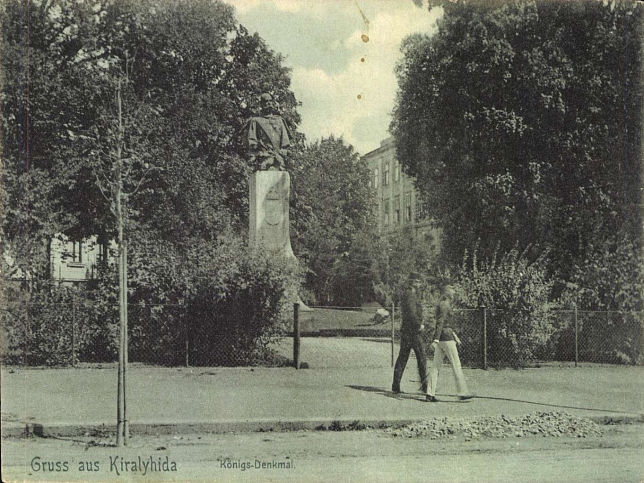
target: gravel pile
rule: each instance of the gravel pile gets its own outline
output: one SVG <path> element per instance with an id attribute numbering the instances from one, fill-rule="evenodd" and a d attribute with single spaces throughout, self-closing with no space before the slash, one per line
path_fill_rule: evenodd
<path id="1" fill-rule="evenodd" d="M 449 438 L 454 439 L 463 438 L 467 441 L 475 439 L 489 438 L 534 437 L 553 437 L 570 436 L 582 438 L 593 436 L 601 436 L 603 432 L 601 426 L 588 419 L 578 417 L 562 412 L 536 412 L 527 415 L 515 417 L 500 416 L 476 418 L 438 418 L 408 425 L 398 428 L 390 428 L 385 431 L 395 437 L 402 437 L 406 438 L 423 437 L 431 439 Z"/>

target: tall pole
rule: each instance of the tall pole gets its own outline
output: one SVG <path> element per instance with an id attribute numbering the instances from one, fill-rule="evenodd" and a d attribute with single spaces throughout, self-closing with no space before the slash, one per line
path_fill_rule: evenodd
<path id="1" fill-rule="evenodd" d="M 578 325 L 578 317 L 577 306 L 575 303 L 574 308 L 574 333 L 575 341 L 574 339 L 575 355 L 575 367 L 577 367 L 578 363 L 579 356 L 578 349 L 578 334 L 579 330 Z"/>
<path id="2" fill-rule="evenodd" d="M 125 360 L 124 356 L 125 342 L 125 321 L 123 293 L 123 247 L 122 243 L 123 231 L 122 224 L 119 219 L 118 237 L 119 241 L 118 273 L 119 271 L 119 348 L 118 371 L 117 398 L 117 431 L 116 444 L 120 447 L 125 445 L 124 437 L 125 403 Z M 121 203 L 117 201 L 117 206 Z M 117 211 L 120 211 L 120 205 Z"/>
<path id="3" fill-rule="evenodd" d="M 293 355 L 294 365 L 296 369 L 300 369 L 300 335 L 299 312 L 300 303 L 294 303 L 294 317 L 293 340 L 294 344 L 293 349 Z"/>
<path id="4" fill-rule="evenodd" d="M 394 356 L 395 346 L 394 348 L 395 340 L 395 324 L 394 320 L 395 316 L 395 303 L 392 302 L 391 311 L 391 363 L 391 367 L 395 366 L 394 365 Z"/>
<path id="5" fill-rule="evenodd" d="M 187 329 L 188 328 L 184 328 L 185 336 L 185 367 L 189 367 L 189 335 Z"/>
<path id="6" fill-rule="evenodd" d="M 487 370 L 487 364 L 488 366 L 487 359 L 487 310 L 485 305 L 481 306 L 482 314 L 482 365 L 484 370 Z"/>
<path id="7" fill-rule="evenodd" d="M 123 310 L 124 314 L 123 331 L 123 358 L 124 362 L 123 371 L 123 437 L 124 445 L 128 445 L 129 435 L 129 421 L 127 415 L 127 389 L 127 370 L 129 361 L 128 348 L 128 295 L 127 272 L 128 261 L 127 258 L 127 240 L 123 239 L 123 303 L 124 301 Z"/>
<path id="8" fill-rule="evenodd" d="M 75 335 L 76 313 L 77 311 L 76 306 L 77 300 L 75 296 L 72 302 L 72 316 L 71 321 L 72 319 L 71 328 L 71 367 L 75 367 L 76 348 L 75 345 Z"/>
<path id="9" fill-rule="evenodd" d="M 126 406 L 125 385 L 127 358 L 127 300 L 126 247 L 124 235 L 124 216 L 122 202 L 122 193 L 123 189 L 122 178 L 122 148 L 123 134 L 120 83 L 120 79 L 117 86 L 118 132 L 116 154 L 116 181 L 115 204 L 115 214 L 117 219 L 119 259 L 118 267 L 119 277 L 119 350 L 117 394 L 117 432 L 116 443 L 119 447 L 127 444 Z"/>

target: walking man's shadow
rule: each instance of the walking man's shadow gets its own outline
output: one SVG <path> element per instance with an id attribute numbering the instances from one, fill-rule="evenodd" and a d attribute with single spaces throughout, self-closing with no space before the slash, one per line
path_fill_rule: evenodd
<path id="1" fill-rule="evenodd" d="M 562 409 L 572 409 L 599 412 L 603 412 L 615 414 L 624 414 L 626 415 L 638 413 L 616 409 L 600 408 L 595 408 L 571 405 L 556 404 L 552 403 L 511 398 L 480 395 L 475 395 L 473 399 L 482 399 L 497 400 L 557 408 Z M 403 399 L 425 401 L 425 397 L 421 394 L 407 393 L 393 393 L 392 391 L 377 387 L 369 386 L 347 385 L 347 387 L 354 389 L 379 394 L 394 399 Z M 473 400 L 450 400 L 440 399 L 439 402 L 452 403 L 468 403 Z M 457 395 L 447 394 L 439 394 L 436 396 L 449 396 L 458 397 Z M 639 414 L 640 419 L 643 416 Z"/>
<path id="2" fill-rule="evenodd" d="M 385 389 L 377 387 L 370 386 L 348 385 L 344 387 L 348 387 L 354 389 L 377 394 L 394 399 L 401 400 L 414 400 L 424 402 L 426 401 L 424 394 L 412 393 L 395 393 L 390 390 Z M 470 401 L 464 401 L 456 400 L 458 401 L 448 400 L 442 400 L 439 402 L 456 403 L 467 403 Z M 440 395 L 443 396 L 448 396 L 446 395 Z"/>

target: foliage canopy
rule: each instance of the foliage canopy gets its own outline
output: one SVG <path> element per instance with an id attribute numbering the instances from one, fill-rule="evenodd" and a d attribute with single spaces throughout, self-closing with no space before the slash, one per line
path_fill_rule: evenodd
<path id="1" fill-rule="evenodd" d="M 640 231 L 641 173 L 641 44 L 643 7 L 635 2 L 564 2 L 519 0 L 510 2 L 440 2 L 444 12 L 436 36 L 414 35 L 403 43 L 404 58 L 396 68 L 400 87 L 391 127 L 396 139 L 397 154 L 407 172 L 415 177 L 429 214 L 443 229 L 446 258 L 456 266 L 466 251 L 478 246 L 479 260 L 490 260 L 498 246 L 504 252 L 529 249 L 529 259 L 549 251 L 549 272 L 567 281 L 596 253 L 625 240 L 641 249 Z"/>

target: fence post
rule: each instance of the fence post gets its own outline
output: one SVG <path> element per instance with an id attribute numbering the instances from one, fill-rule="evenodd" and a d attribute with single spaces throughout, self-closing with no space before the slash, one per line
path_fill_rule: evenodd
<path id="1" fill-rule="evenodd" d="M 294 303 L 294 318 L 293 341 L 294 344 L 293 349 L 293 355 L 294 365 L 296 369 L 300 369 L 300 337 L 299 314 L 299 303 Z"/>
<path id="2" fill-rule="evenodd" d="M 579 332 L 578 321 L 578 315 L 577 306 L 578 305 L 574 304 L 574 320 L 575 352 L 575 367 L 577 367 L 578 363 L 579 356 L 578 349 L 578 336 Z"/>
<path id="3" fill-rule="evenodd" d="M 75 339 L 76 312 L 77 308 L 76 300 L 75 297 L 72 301 L 72 305 L 71 336 L 71 366 L 75 368 L 75 358 L 76 354 Z"/>
<path id="4" fill-rule="evenodd" d="M 485 305 L 480 306 L 481 311 L 482 333 L 481 343 L 482 359 L 482 368 L 486 371 L 488 367 L 487 358 L 487 309 Z"/>
<path id="5" fill-rule="evenodd" d="M 29 339 L 30 334 L 29 325 L 29 321 L 30 319 L 28 311 L 28 307 L 26 303 L 20 303 L 21 307 L 18 312 L 24 317 L 24 325 L 23 323 L 24 331 L 23 358 L 23 364 L 26 368 L 28 365 L 28 361 Z"/>
<path id="6" fill-rule="evenodd" d="M 390 316 L 391 322 L 391 367 L 395 366 L 394 365 L 394 353 L 395 349 L 394 345 L 395 341 L 395 325 L 394 321 L 395 313 L 395 303 L 392 302 L 391 311 L 391 318 Z"/>
<path id="7" fill-rule="evenodd" d="M 184 326 L 185 340 L 185 366 L 186 368 L 190 367 L 189 362 L 189 331 L 186 323 L 184 319 L 185 328 Z"/>

